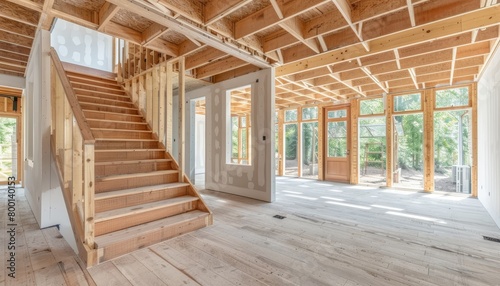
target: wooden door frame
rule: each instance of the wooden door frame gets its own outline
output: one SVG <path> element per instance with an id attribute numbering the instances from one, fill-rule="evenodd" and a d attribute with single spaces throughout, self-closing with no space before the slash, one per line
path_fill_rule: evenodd
<path id="1" fill-rule="evenodd" d="M 347 109 L 348 113 L 345 119 L 347 120 L 347 142 L 346 142 L 348 150 L 347 158 L 349 163 L 349 178 L 346 180 L 340 180 L 334 182 L 351 183 L 353 175 L 352 168 L 353 161 L 352 158 L 352 148 L 351 144 L 352 126 L 352 117 L 351 119 L 352 109 L 351 111 L 353 105 L 350 103 L 346 103 L 344 104 L 325 106 L 322 109 L 322 129 L 323 137 L 322 148 L 321 148 L 323 160 L 322 165 L 322 176 L 323 180 L 326 180 L 326 168 L 328 153 L 328 144 L 324 141 L 328 140 L 327 131 L 328 133 L 328 111 L 333 110 Z"/>

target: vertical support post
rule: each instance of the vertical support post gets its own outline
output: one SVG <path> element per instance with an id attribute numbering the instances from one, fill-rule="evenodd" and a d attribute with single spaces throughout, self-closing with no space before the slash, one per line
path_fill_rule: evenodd
<path id="1" fill-rule="evenodd" d="M 351 132 L 350 161 L 351 161 L 350 165 L 351 169 L 350 176 L 350 184 L 358 184 L 359 178 L 359 159 L 358 152 L 359 154 L 358 129 L 359 105 L 359 99 L 351 100 L 351 106 L 350 110 L 351 114 Z"/>
<path id="2" fill-rule="evenodd" d="M 167 117 L 166 128 L 166 151 L 172 154 L 173 148 L 172 150 L 173 142 L 173 81 L 173 66 L 172 62 L 167 62 L 166 65 L 166 113 Z"/>
<path id="3" fill-rule="evenodd" d="M 297 164 L 298 168 L 297 171 L 297 175 L 298 177 L 302 177 L 302 149 L 302 108 L 300 107 L 298 108 L 297 109 L 297 133 L 298 131 L 297 138 Z"/>
<path id="4" fill-rule="evenodd" d="M 152 127 L 154 134 L 159 135 L 159 99 L 160 95 L 159 92 L 160 88 L 159 77 L 159 67 L 154 67 L 152 70 L 152 83 L 153 87 L 152 96 L 152 123 L 153 121 Z"/>
<path id="5" fill-rule="evenodd" d="M 278 147 L 278 175 L 283 177 L 284 173 L 284 153 L 283 155 L 284 147 L 284 110 L 279 110 L 278 113 L 278 131 L 277 129 L 278 135 L 278 143 L 277 141 Z"/>
<path id="6" fill-rule="evenodd" d="M 318 180 L 324 180 L 324 160 L 325 156 L 324 143 L 324 130 L 325 126 L 324 113 L 324 109 L 322 106 L 318 106 Z"/>
<path id="7" fill-rule="evenodd" d="M 159 131 L 158 135 L 160 142 L 162 142 L 166 147 L 165 134 L 165 119 L 166 111 L 165 113 L 166 108 L 165 103 L 166 105 L 165 95 L 166 97 L 166 63 L 164 62 L 160 65 L 159 70 L 159 84 L 160 88 L 159 93 Z"/>
<path id="8" fill-rule="evenodd" d="M 63 127 L 63 112 L 55 112 L 55 123 L 56 139 L 55 143 L 56 149 L 56 155 L 60 157 L 60 151 L 63 147 L 64 140 Z M 61 81 L 57 75 L 56 76 L 55 99 L 55 105 L 56 109 L 53 111 L 60 111 L 64 110 L 64 104 L 65 96 Z M 64 162 L 60 161 L 61 165 Z"/>
<path id="9" fill-rule="evenodd" d="M 85 144 L 84 151 L 84 241 L 90 248 L 94 248 L 94 226 L 95 208 L 94 204 L 95 182 L 94 165 L 95 161 L 94 154 L 94 144 Z"/>
<path id="10" fill-rule="evenodd" d="M 385 106 L 386 106 L 386 187 L 392 187 L 393 183 L 393 160 L 398 158 L 393 158 L 393 142 L 394 138 L 393 123 L 393 105 L 392 96 L 386 94 L 385 98 L 386 102 Z"/>
<path id="11" fill-rule="evenodd" d="M 238 154 L 237 163 L 240 164 L 241 164 L 243 151 L 242 146 L 242 123 L 241 125 L 242 118 L 241 116 L 237 116 L 238 120 Z"/>
<path id="12" fill-rule="evenodd" d="M 472 83 L 469 89 L 471 99 L 472 107 L 471 130 L 472 128 L 472 156 L 471 177 L 471 197 L 478 197 L 478 125 L 477 102 L 477 83 Z"/>
<path id="13" fill-rule="evenodd" d="M 73 154 L 72 158 L 73 162 L 72 185 L 72 207 L 74 211 L 76 209 L 76 205 L 82 202 L 83 198 L 83 139 L 79 129 L 78 125 L 74 119 L 73 122 Z"/>
<path id="14" fill-rule="evenodd" d="M 248 113 L 246 116 L 245 123 L 246 121 L 246 156 L 247 162 L 251 164 L 251 145 L 250 147 L 251 142 L 250 138 L 251 126 L 251 117 Z"/>
<path id="15" fill-rule="evenodd" d="M 73 127 L 73 115 L 71 107 L 66 97 L 64 99 L 64 132 L 63 130 L 64 135 L 63 142 L 64 142 L 63 161 L 63 178 L 64 188 L 69 188 L 69 183 L 72 178 L 72 173 L 73 169 L 72 162 L 73 164 L 72 155 L 72 145 L 73 133 L 72 135 Z"/>
<path id="16" fill-rule="evenodd" d="M 434 121 L 434 97 L 435 89 L 425 90 L 423 94 L 424 98 L 424 161 L 424 192 L 433 192 L 434 190 L 434 129 L 433 125 Z"/>
<path id="17" fill-rule="evenodd" d="M 145 83 L 146 91 L 145 89 L 146 95 L 146 103 L 145 110 L 146 120 L 151 127 L 153 126 L 153 78 L 152 73 L 151 71 L 146 73 L 145 78 Z"/>
<path id="18" fill-rule="evenodd" d="M 178 153 L 179 175 L 179 182 L 183 182 L 185 155 L 185 151 L 184 153 L 185 147 L 185 109 L 185 58 L 181 57 L 179 60 L 179 68 L 178 77 L 179 81 L 178 85 L 179 113 L 178 111 L 179 118 L 178 147 Z"/>

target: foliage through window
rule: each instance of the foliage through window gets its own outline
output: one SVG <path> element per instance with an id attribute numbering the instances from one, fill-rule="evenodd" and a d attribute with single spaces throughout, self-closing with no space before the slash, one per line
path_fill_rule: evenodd
<path id="1" fill-rule="evenodd" d="M 378 98 L 374 99 L 360 100 L 360 115 L 375 115 L 384 114 L 384 99 L 382 98 Z"/>
<path id="2" fill-rule="evenodd" d="M 316 107 L 308 107 L 302 109 L 302 120 L 311 120 L 318 119 L 318 108 Z"/>
<path id="3" fill-rule="evenodd" d="M 228 129 L 230 141 L 230 148 L 228 156 L 228 162 L 234 164 L 250 165 L 251 131 L 251 99 L 252 91 L 251 86 L 245 86 L 240 88 L 234 89 L 227 92 L 229 105 L 228 110 L 230 118 L 230 125 Z"/>
<path id="4" fill-rule="evenodd" d="M 467 87 L 463 87 L 461 88 L 456 88 L 436 91 L 435 96 L 435 108 L 457 107 L 464 106 L 469 106 L 469 93 Z"/>
<path id="5" fill-rule="evenodd" d="M 285 122 L 296 122 L 298 118 L 297 114 L 297 109 L 293 109 L 291 110 L 285 110 Z"/>
<path id="6" fill-rule="evenodd" d="M 421 100 L 421 96 L 420 92 L 415 94 L 404 95 L 398 96 L 394 96 L 394 111 L 396 112 L 411 111 L 421 110 L 422 108 Z"/>
<path id="7" fill-rule="evenodd" d="M 347 111 L 344 109 L 340 109 L 342 110 L 328 111 L 328 119 L 343 118 L 347 117 Z"/>
<path id="8" fill-rule="evenodd" d="M 334 122 L 328 122 L 328 157 L 343 157 L 347 156 L 347 121 L 336 121 Z"/>

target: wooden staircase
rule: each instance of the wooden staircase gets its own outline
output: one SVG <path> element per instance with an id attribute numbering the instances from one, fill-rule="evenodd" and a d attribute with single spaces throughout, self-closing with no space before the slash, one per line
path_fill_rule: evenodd
<path id="1" fill-rule="evenodd" d="M 128 96 L 120 84 L 109 76 L 83 74 L 67 69 L 66 74 L 77 98 L 82 111 L 95 139 L 95 186 L 94 249 L 97 249 L 97 263 L 99 263 L 147 246 L 212 224 L 212 215 L 196 190 L 186 178 L 180 180 L 177 164 L 147 124 L 144 117 Z"/>

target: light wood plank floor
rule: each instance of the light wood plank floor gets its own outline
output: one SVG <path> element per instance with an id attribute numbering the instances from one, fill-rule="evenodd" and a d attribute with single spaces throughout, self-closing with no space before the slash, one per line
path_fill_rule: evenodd
<path id="1" fill-rule="evenodd" d="M 231 195 L 208 191 L 201 192 L 214 213 L 215 222 L 213 226 L 146 248 L 86 270 L 81 269 L 75 256 L 68 252 L 69 247 L 58 238 L 56 229 L 38 230 L 27 205 L 21 198 L 18 204 L 22 207 L 23 231 L 18 234 L 18 240 L 24 239 L 26 245 L 20 253 L 18 282 L 14 283 L 1 271 L 0 285 L 86 285 L 94 282 L 99 285 L 339 285 L 500 285 L 500 244 L 484 240 L 482 236 L 486 235 L 500 238 L 500 231 L 478 200 L 454 194 L 430 194 L 355 186 L 299 179 L 277 178 L 277 201 L 271 204 Z M 2 196 L 1 219 L 5 222 L 5 192 Z M 5 245 L 5 224 L 2 224 L 2 252 Z M 287 217 L 281 220 L 273 217 L 278 214 Z"/>

